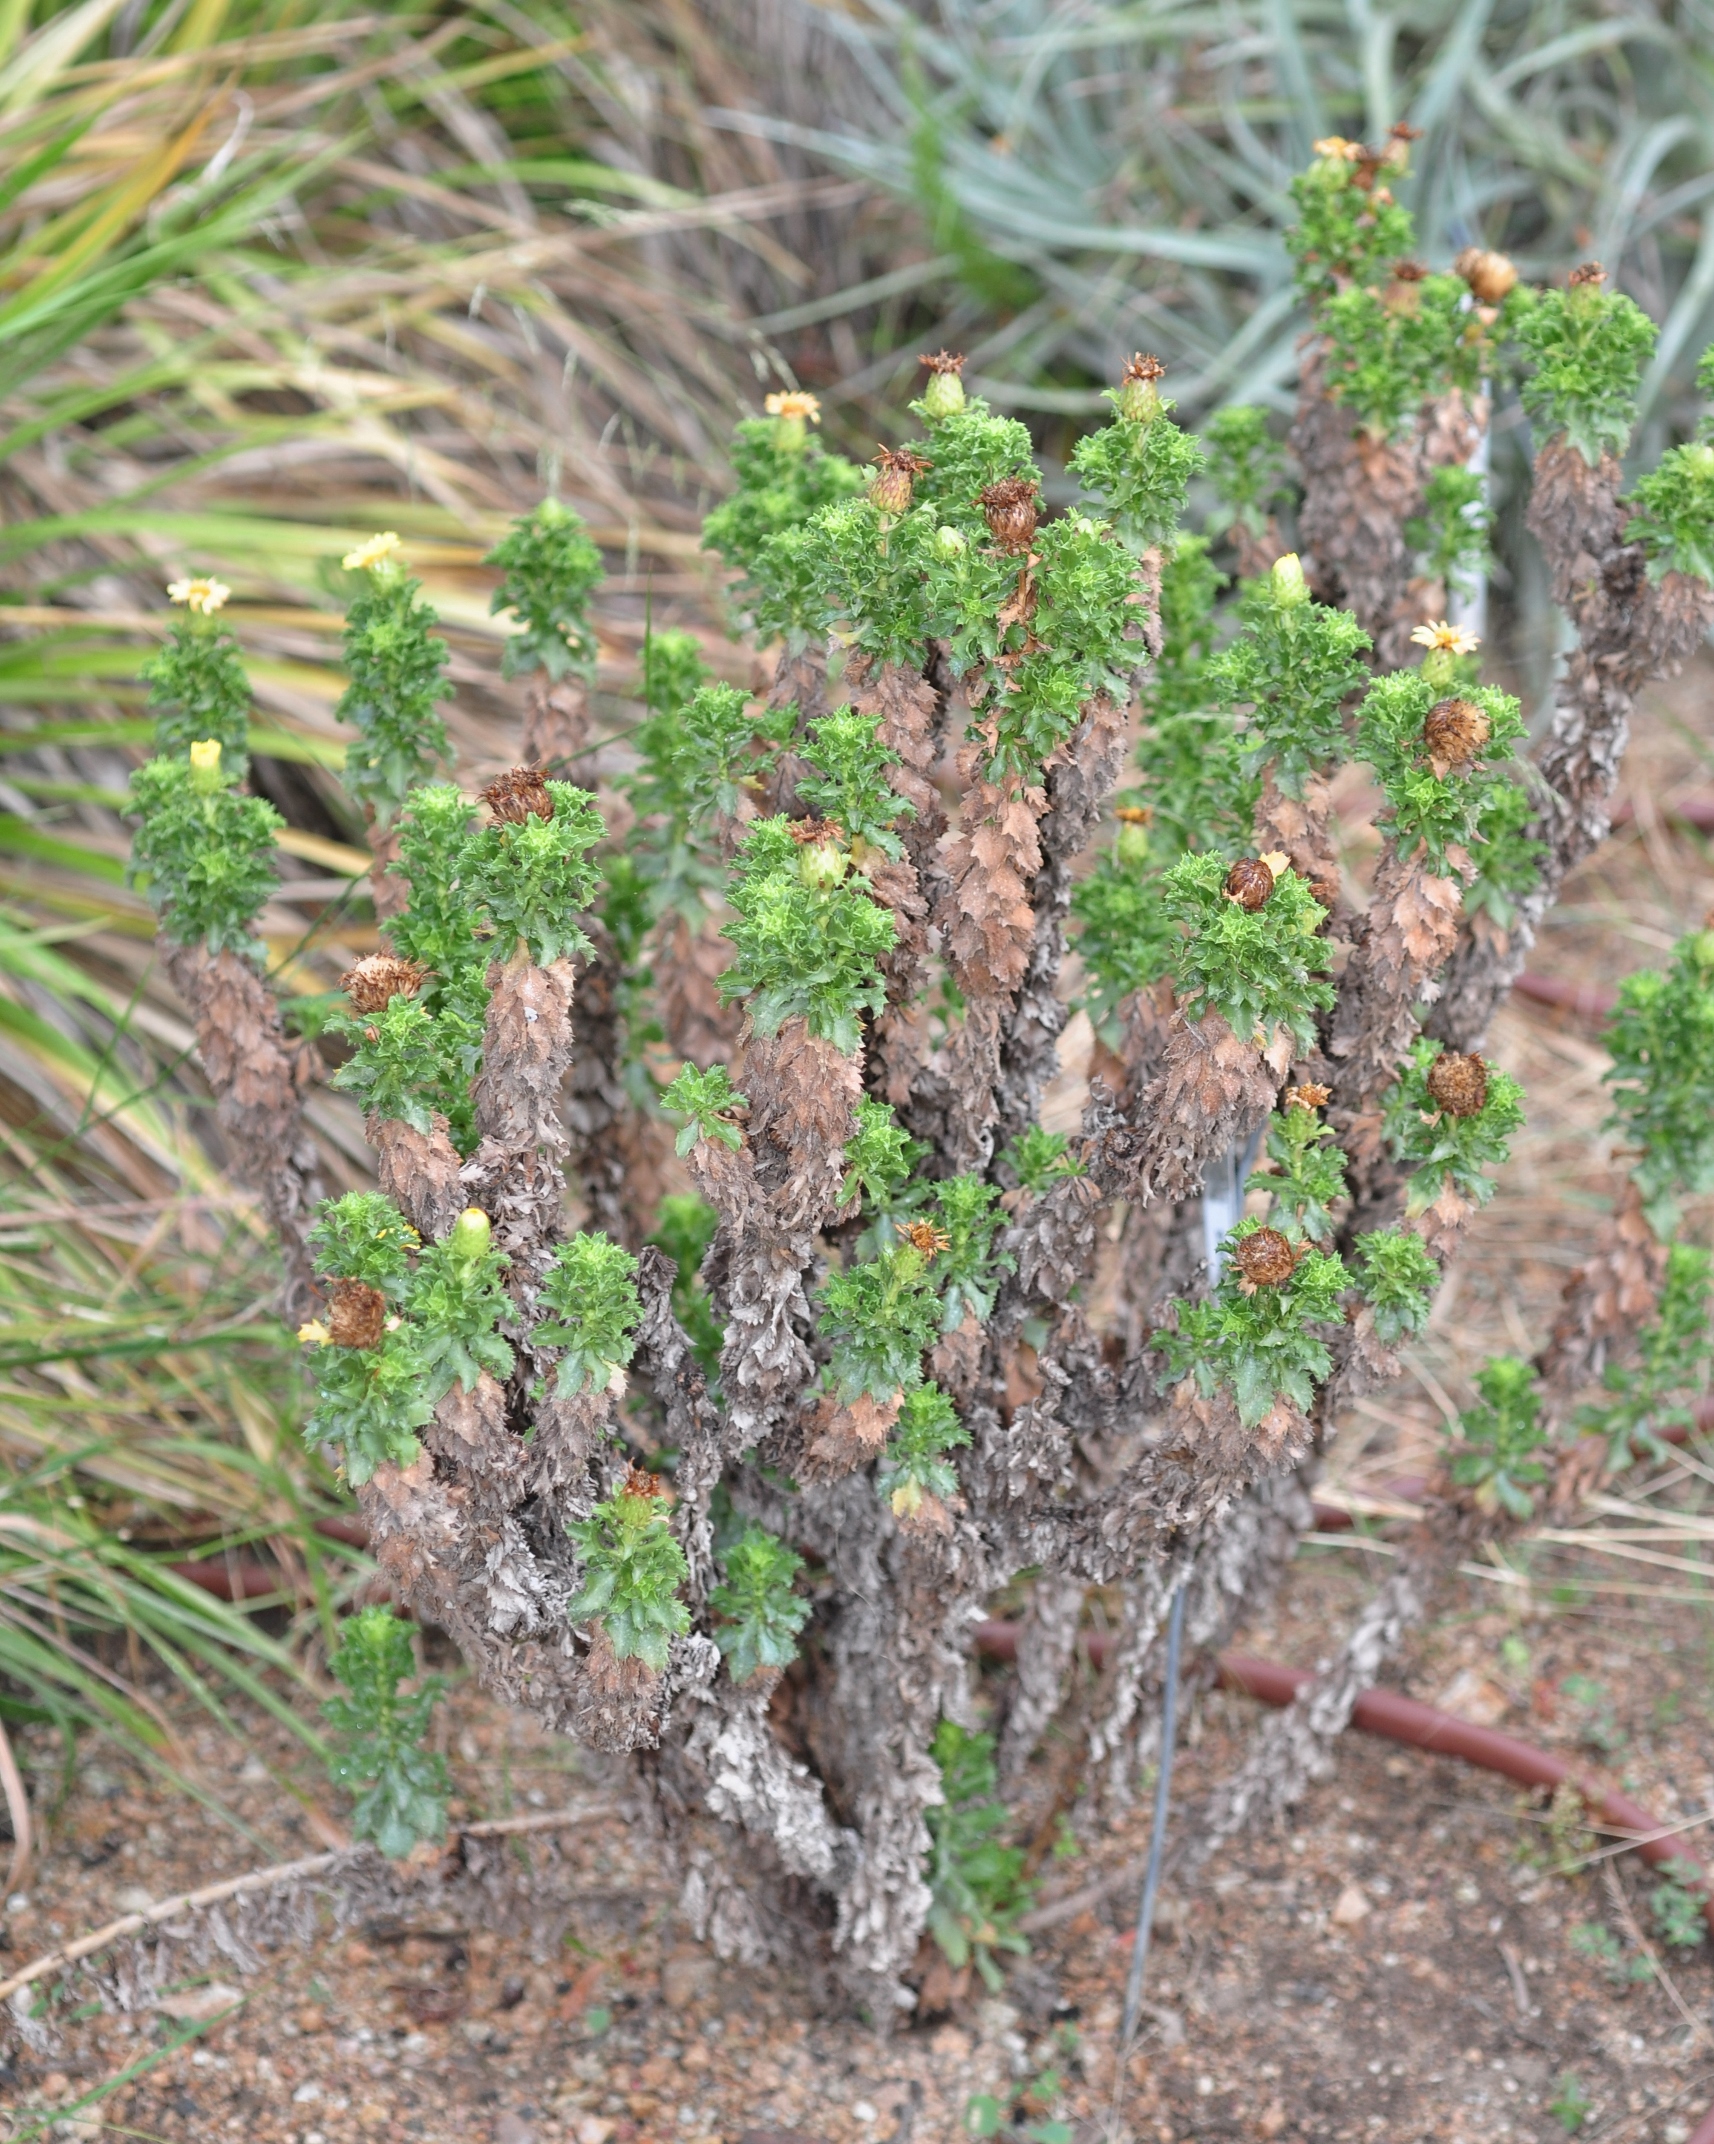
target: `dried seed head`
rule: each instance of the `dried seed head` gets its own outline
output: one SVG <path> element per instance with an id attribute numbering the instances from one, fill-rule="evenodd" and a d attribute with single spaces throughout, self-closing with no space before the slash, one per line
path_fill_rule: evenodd
<path id="1" fill-rule="evenodd" d="M 1451 769 L 1467 765 L 1488 742 L 1491 735 L 1491 720 L 1478 705 L 1464 698 L 1452 697 L 1436 703 L 1425 718 L 1424 741 L 1436 774 L 1442 776 Z"/>
<path id="2" fill-rule="evenodd" d="M 623 1497 L 666 1503 L 673 1501 L 671 1494 L 660 1478 L 632 1463 L 618 1492 Z"/>
<path id="3" fill-rule="evenodd" d="M 1240 858 L 1233 863 L 1227 875 L 1224 886 L 1225 894 L 1248 912 L 1254 913 L 1265 907 L 1272 895 L 1275 885 L 1275 873 L 1268 863 L 1260 858 Z"/>
<path id="4" fill-rule="evenodd" d="M 517 767 L 500 776 L 481 791 L 482 798 L 496 819 L 505 823 L 521 824 L 530 816 L 550 821 L 554 816 L 554 804 L 541 769 L 533 767 Z"/>
<path id="5" fill-rule="evenodd" d="M 1392 273 L 1396 281 L 1404 283 L 1416 283 L 1423 280 L 1428 272 L 1424 264 L 1408 259 L 1399 259 L 1392 264 Z"/>
<path id="6" fill-rule="evenodd" d="M 1479 304 L 1498 306 L 1518 282 L 1518 272 L 1513 262 L 1504 254 L 1472 246 L 1465 249 L 1454 260 L 1453 269 L 1465 282 Z"/>
<path id="7" fill-rule="evenodd" d="M 357 1012 L 367 1015 L 380 1014 L 394 996 L 415 996 L 430 971 L 419 963 L 388 953 L 367 955 L 340 977 L 340 984 Z"/>
<path id="8" fill-rule="evenodd" d="M 1150 422 L 1159 414 L 1162 406 L 1156 383 L 1165 375 L 1166 367 L 1157 357 L 1139 353 L 1127 359 L 1123 372 L 1116 406 L 1120 416 L 1131 421 Z"/>
<path id="9" fill-rule="evenodd" d="M 878 511 L 890 515 L 903 515 L 912 505 L 914 478 L 930 470 L 934 464 L 908 447 L 893 449 L 882 446 L 876 456 L 877 472 L 870 482 L 868 496 Z"/>
<path id="10" fill-rule="evenodd" d="M 1296 1257 L 1291 1243 L 1280 1231 L 1264 1227 L 1233 1243 L 1231 1248 L 1232 1258 L 1243 1278 L 1253 1286 L 1281 1286 L 1290 1279 L 1295 1269 Z"/>
<path id="11" fill-rule="evenodd" d="M 1571 289 L 1591 288 L 1597 290 L 1607 279 L 1607 273 L 1599 262 L 1591 261 L 1582 264 L 1570 272 L 1568 284 Z"/>
<path id="12" fill-rule="evenodd" d="M 1331 1097 L 1331 1088 L 1321 1083 L 1307 1082 L 1287 1089 L 1284 1098 L 1288 1108 L 1297 1108 L 1312 1112 L 1326 1106 Z"/>
<path id="13" fill-rule="evenodd" d="M 1032 543 L 1039 517 L 1037 498 L 1038 484 L 1035 478 L 1011 477 L 997 480 L 983 488 L 979 500 L 992 537 L 1001 551 L 1013 554 L 1027 553 Z"/>
<path id="14" fill-rule="evenodd" d="M 936 353 L 921 355 L 919 361 L 931 373 L 921 398 L 922 413 L 930 420 L 937 421 L 960 411 L 965 405 L 966 397 L 961 375 L 965 360 L 962 353 L 951 353 L 943 349 Z"/>
<path id="15" fill-rule="evenodd" d="M 905 1224 L 900 1232 L 905 1240 L 927 1259 L 951 1247 L 951 1237 L 930 1221 L 917 1220 Z"/>
<path id="16" fill-rule="evenodd" d="M 385 1331 L 386 1299 L 380 1290 L 360 1280 L 343 1279 L 334 1283 L 328 1317 L 328 1330 L 331 1344 L 353 1349 L 372 1349 L 380 1344 Z"/>
<path id="17" fill-rule="evenodd" d="M 1428 1069 L 1426 1083 L 1429 1094 L 1441 1109 L 1451 1116 L 1462 1118 L 1478 1115 L 1486 1104 L 1489 1080 L 1488 1067 L 1480 1055 L 1443 1052 Z"/>

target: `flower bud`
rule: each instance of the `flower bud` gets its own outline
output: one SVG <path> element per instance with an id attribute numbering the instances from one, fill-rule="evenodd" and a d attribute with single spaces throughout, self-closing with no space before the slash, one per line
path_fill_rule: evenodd
<path id="1" fill-rule="evenodd" d="M 1289 1281 L 1295 1269 L 1297 1259 L 1291 1242 L 1280 1231 L 1264 1227 L 1234 1242 L 1231 1247 L 1231 1256 L 1242 1277 L 1253 1287 L 1282 1285 Z"/>
<path id="2" fill-rule="evenodd" d="M 1115 404 L 1121 417 L 1130 421 L 1148 423 L 1161 413 L 1161 398 L 1155 383 L 1164 376 L 1166 367 L 1152 355 L 1136 354 L 1127 360 Z"/>
<path id="3" fill-rule="evenodd" d="M 454 1256 L 468 1263 L 474 1263 L 486 1255 L 491 1247 L 492 1233 L 489 1216 L 481 1209 L 472 1205 L 461 1212 L 448 1240 Z"/>
<path id="4" fill-rule="evenodd" d="M 877 470 L 869 485 L 868 497 L 881 514 L 896 517 L 908 511 L 912 503 L 914 479 L 932 468 L 932 463 L 908 448 L 890 449 L 883 446 L 876 456 Z"/>
<path id="5" fill-rule="evenodd" d="M 949 563 L 961 556 L 968 549 L 967 539 L 962 532 L 952 526 L 942 525 L 937 529 L 934 541 L 936 552 L 941 559 Z"/>
<path id="6" fill-rule="evenodd" d="M 827 838 L 807 843 L 800 848 L 797 861 L 799 876 L 804 885 L 815 890 L 828 890 L 842 882 L 850 866 L 850 858 L 834 838 Z"/>
<path id="7" fill-rule="evenodd" d="M 1275 874 L 1269 864 L 1260 858 L 1239 858 L 1231 866 L 1224 884 L 1225 894 L 1248 912 L 1257 912 L 1267 905 L 1275 888 Z"/>
<path id="8" fill-rule="evenodd" d="M 1453 262 L 1454 272 L 1464 280 L 1478 304 L 1499 305 L 1518 282 L 1518 272 L 1513 262 L 1504 254 L 1471 246 L 1464 249 Z"/>
<path id="9" fill-rule="evenodd" d="M 1139 865 L 1146 861 L 1150 851 L 1149 828 L 1154 815 L 1147 806 L 1120 806 L 1116 811 L 1119 827 L 1116 850 L 1119 863 L 1127 865 Z"/>
<path id="10" fill-rule="evenodd" d="M 929 368 L 930 376 L 920 400 L 923 415 L 930 421 L 939 421 L 964 409 L 966 398 L 961 376 L 965 357 L 942 350 L 936 353 L 922 356 L 918 361 Z"/>
<path id="11" fill-rule="evenodd" d="M 1275 560 L 1270 570 L 1270 591 L 1275 605 L 1281 609 L 1295 608 L 1310 601 L 1310 591 L 1298 554 L 1287 553 Z"/>
<path id="12" fill-rule="evenodd" d="M 221 769 L 222 747 L 217 739 L 194 741 L 189 748 L 192 788 L 200 795 L 212 795 L 224 785 Z"/>
<path id="13" fill-rule="evenodd" d="M 1488 1068 L 1482 1057 L 1473 1053 L 1466 1055 L 1448 1051 L 1438 1056 L 1427 1070 L 1426 1084 L 1429 1095 L 1448 1115 L 1460 1118 L 1476 1116 L 1485 1107 L 1488 1091 Z"/>

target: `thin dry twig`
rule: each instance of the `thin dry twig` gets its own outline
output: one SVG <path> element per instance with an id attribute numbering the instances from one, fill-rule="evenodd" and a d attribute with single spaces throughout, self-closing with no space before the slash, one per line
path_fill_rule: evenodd
<path id="1" fill-rule="evenodd" d="M 14 1844 L 6 1885 L 8 1892 L 21 1888 L 33 1858 L 34 1844 L 31 1813 L 23 1780 L 13 1754 L 3 1721 L 0 1721 L 0 1788 L 3 1788 L 13 1832 Z"/>
<path id="2" fill-rule="evenodd" d="M 1649 1942 L 1636 1918 L 1615 1867 L 1609 1862 L 1602 1869 L 1603 1882 L 1612 1903 L 1632 1940 L 1651 1968 L 1657 1980 L 1686 2024 L 1699 2041 L 1714 2042 L 1714 2035 L 1686 2001 L 1653 1945 Z"/>

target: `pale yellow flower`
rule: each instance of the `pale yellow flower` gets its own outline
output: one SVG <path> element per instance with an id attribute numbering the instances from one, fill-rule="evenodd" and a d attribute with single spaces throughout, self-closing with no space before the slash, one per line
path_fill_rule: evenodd
<path id="1" fill-rule="evenodd" d="M 1412 643 L 1435 651 L 1461 656 L 1473 654 L 1481 647 L 1479 637 L 1444 620 L 1421 624 L 1413 630 L 1410 636 Z"/>
<path id="2" fill-rule="evenodd" d="M 331 1334 L 327 1326 L 318 1320 L 312 1320 L 305 1323 L 298 1328 L 296 1337 L 300 1343 L 322 1347 L 331 1344 Z"/>
<path id="3" fill-rule="evenodd" d="M 172 603 L 185 606 L 195 613 L 211 615 L 223 608 L 231 594 L 229 587 L 212 577 L 205 576 L 178 580 L 168 585 L 167 592 Z"/>
<path id="4" fill-rule="evenodd" d="M 1336 135 L 1322 139 L 1314 144 L 1314 154 L 1319 157 L 1340 159 L 1349 162 L 1357 162 L 1364 152 L 1361 144 Z"/>
<path id="5" fill-rule="evenodd" d="M 390 558 L 400 547 L 401 539 L 397 532 L 388 531 L 377 534 L 344 556 L 342 564 L 346 570 L 367 570 Z"/>
<path id="6" fill-rule="evenodd" d="M 218 739 L 193 741 L 189 748 L 189 760 L 193 771 L 199 774 L 217 774 L 221 764 L 222 746 Z"/>
<path id="7" fill-rule="evenodd" d="M 812 394 L 796 390 L 772 393 L 766 397 L 765 408 L 768 415 L 788 419 L 805 420 L 818 423 L 820 416 L 820 401 Z"/>

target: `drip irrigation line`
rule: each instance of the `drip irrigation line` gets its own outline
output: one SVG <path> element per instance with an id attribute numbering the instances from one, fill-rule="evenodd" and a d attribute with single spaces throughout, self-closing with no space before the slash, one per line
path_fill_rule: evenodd
<path id="1" fill-rule="evenodd" d="M 1170 1806 L 1170 1792 L 1175 1747 L 1178 1686 L 1187 1583 L 1181 1580 L 1173 1595 L 1168 1626 L 1160 1755 L 1149 1852 L 1140 1902 L 1126 1992 L 1120 2046 L 1120 2071 L 1134 2037 L 1139 2015 Z"/>

